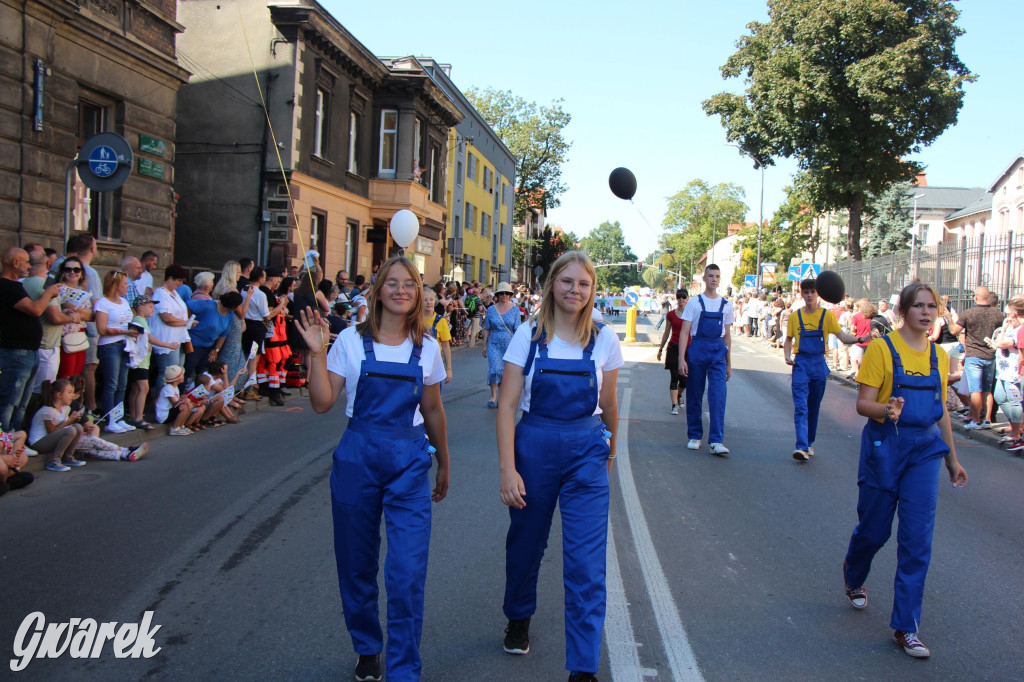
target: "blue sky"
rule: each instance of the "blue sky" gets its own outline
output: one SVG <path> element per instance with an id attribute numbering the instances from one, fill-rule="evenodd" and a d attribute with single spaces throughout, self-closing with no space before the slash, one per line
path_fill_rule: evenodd
<path id="1" fill-rule="evenodd" d="M 573 119 L 565 134 L 573 144 L 562 176 L 569 189 L 548 220 L 582 236 L 605 220 L 619 220 L 628 243 L 641 258 L 655 248 L 667 199 L 693 179 L 740 184 L 745 189 L 750 221 L 759 218 L 760 174 L 726 142 L 718 117 L 707 117 L 699 107 L 702 100 L 722 90 L 740 88 L 739 81 L 723 82 L 719 70 L 750 21 L 767 19 L 767 4 L 759 0 L 676 1 L 637 0 L 627 3 L 598 0 L 522 0 L 503 4 L 445 1 L 415 4 L 327 0 L 322 4 L 369 49 L 379 56 L 417 55 L 452 64 L 452 79 L 462 90 L 474 86 L 509 90 L 528 100 L 546 104 L 560 97 Z M 1024 147 L 1024 91 L 1021 87 L 1018 35 L 1024 23 L 1024 3 L 969 0 L 957 3 L 966 34 L 957 43 L 958 55 L 980 79 L 968 87 L 958 123 L 915 158 L 926 165 L 929 185 L 988 187 Z M 783 190 L 797 168 L 794 162 L 783 159 L 765 172 L 764 213 L 767 219 L 783 199 Z M 639 184 L 633 205 L 618 199 L 608 190 L 607 174 L 618 165 L 632 169 Z"/>

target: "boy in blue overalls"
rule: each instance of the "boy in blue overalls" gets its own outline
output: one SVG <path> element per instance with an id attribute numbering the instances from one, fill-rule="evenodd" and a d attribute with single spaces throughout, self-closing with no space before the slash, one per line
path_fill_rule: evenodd
<path id="1" fill-rule="evenodd" d="M 812 456 L 820 407 L 824 394 L 829 371 L 825 358 L 825 351 L 830 333 L 845 343 L 852 344 L 870 340 L 870 335 L 866 337 L 856 337 L 843 332 L 832 312 L 819 307 L 815 279 L 801 281 L 801 295 L 806 305 L 789 317 L 787 336 L 784 345 L 784 356 L 787 364 L 793 366 L 791 390 L 794 407 L 796 442 L 792 457 L 799 461 L 806 461 Z M 797 355 L 791 358 L 791 351 Z"/>
<path id="2" fill-rule="evenodd" d="M 698 450 L 703 436 L 702 412 L 705 381 L 707 386 L 710 421 L 709 444 L 711 454 L 726 456 L 730 451 L 724 444 L 724 417 L 726 401 L 726 383 L 731 376 L 731 337 L 730 330 L 734 317 L 733 304 L 717 294 L 721 276 L 720 267 L 711 263 L 704 271 L 705 292 L 691 298 L 684 309 L 679 341 L 679 366 L 681 374 L 687 377 L 686 410 L 689 441 L 686 448 Z"/>

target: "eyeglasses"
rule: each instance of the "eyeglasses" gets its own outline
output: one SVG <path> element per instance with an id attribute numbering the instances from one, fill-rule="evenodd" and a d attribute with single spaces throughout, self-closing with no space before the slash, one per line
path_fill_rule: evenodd
<path id="1" fill-rule="evenodd" d="M 64 267 L 66 268 L 62 268 L 62 271 L 66 273 L 80 273 L 84 270 L 83 269 L 79 267 Z"/>
<path id="2" fill-rule="evenodd" d="M 578 288 L 581 293 L 589 291 L 592 286 L 592 283 L 584 280 L 576 281 L 570 278 L 564 278 L 557 280 L 557 282 L 563 292 L 569 292 L 578 287 Z"/>
<path id="3" fill-rule="evenodd" d="M 390 279 L 384 282 L 383 286 L 388 289 L 393 291 L 396 290 L 400 287 L 407 291 L 412 290 L 416 290 L 419 286 L 415 281 L 409 280 L 400 283 L 398 280 Z"/>

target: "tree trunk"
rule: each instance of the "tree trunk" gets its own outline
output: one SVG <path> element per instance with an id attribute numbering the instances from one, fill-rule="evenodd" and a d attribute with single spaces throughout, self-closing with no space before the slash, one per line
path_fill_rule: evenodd
<path id="1" fill-rule="evenodd" d="M 864 192 L 857 192 L 852 197 L 848 208 L 849 212 L 848 249 L 851 259 L 855 261 L 862 260 L 860 239 L 861 235 L 862 219 L 862 213 L 864 205 Z"/>

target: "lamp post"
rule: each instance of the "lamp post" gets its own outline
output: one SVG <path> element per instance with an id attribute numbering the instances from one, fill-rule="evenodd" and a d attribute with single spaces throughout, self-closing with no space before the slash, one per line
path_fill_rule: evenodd
<path id="1" fill-rule="evenodd" d="M 738 144 L 730 143 L 725 143 L 729 146 L 731 146 L 737 149 L 741 155 L 746 157 L 753 161 L 755 170 L 760 169 L 761 173 L 760 207 L 758 227 L 757 255 L 756 276 L 756 290 L 760 294 L 761 284 L 761 253 L 763 218 L 764 188 L 764 168 L 763 164 L 747 151 Z"/>
<path id="2" fill-rule="evenodd" d="M 918 199 L 925 197 L 925 194 L 916 194 L 913 198 L 914 203 L 911 236 L 911 266 L 912 272 L 916 277 L 916 270 L 914 258 L 918 231 L 917 216 L 918 218 Z"/>

